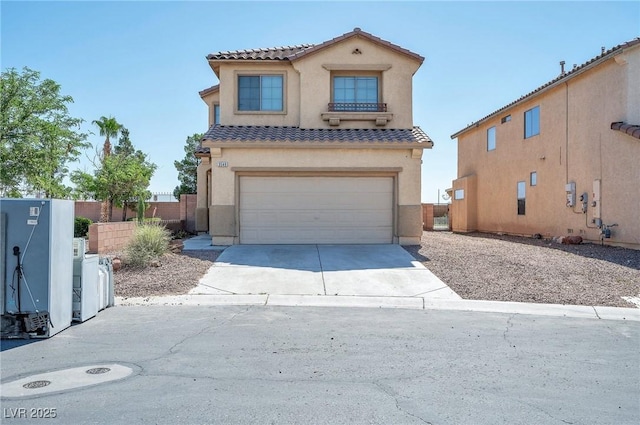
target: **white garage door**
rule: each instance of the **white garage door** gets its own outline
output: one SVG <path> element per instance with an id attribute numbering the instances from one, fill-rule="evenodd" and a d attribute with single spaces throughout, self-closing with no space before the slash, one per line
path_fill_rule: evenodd
<path id="1" fill-rule="evenodd" d="M 240 177 L 240 244 L 343 244 L 392 243 L 393 203 L 393 179 L 389 177 Z"/>

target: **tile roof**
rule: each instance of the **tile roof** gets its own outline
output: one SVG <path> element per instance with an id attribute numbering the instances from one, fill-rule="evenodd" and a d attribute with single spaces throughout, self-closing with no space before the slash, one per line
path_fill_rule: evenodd
<path id="1" fill-rule="evenodd" d="M 424 57 L 383 39 L 361 30 L 362 29 L 356 27 L 353 31 L 349 32 L 320 44 L 296 53 L 289 60 L 294 60 L 325 48 L 352 37 L 363 37 L 375 43 L 394 50 L 418 60 L 421 64 L 424 60 Z"/>
<path id="2" fill-rule="evenodd" d="M 304 129 L 286 126 L 279 127 L 269 126 L 235 126 L 213 125 L 204 135 L 202 141 L 209 141 L 236 146 L 244 144 L 253 146 L 257 145 L 271 144 L 280 146 L 294 144 L 318 143 L 330 145 L 347 143 L 355 145 L 364 144 L 407 145 L 407 148 L 414 147 L 432 148 L 433 140 L 417 126 L 410 129 Z M 196 151 L 196 154 L 208 153 L 209 148 L 201 147 Z"/>
<path id="3" fill-rule="evenodd" d="M 606 51 L 604 51 L 599 55 L 580 65 L 567 72 L 564 72 L 554 79 L 526 94 L 514 101 L 471 124 L 451 136 L 453 140 L 468 130 L 479 126 L 479 124 L 528 99 L 534 96 L 565 82 L 589 69 L 594 67 L 627 49 L 636 45 L 640 44 L 640 38 L 634 38 L 634 39 L 616 46 Z"/>
<path id="4" fill-rule="evenodd" d="M 213 86 L 212 86 L 203 90 L 199 92 L 200 97 L 203 97 L 211 93 L 218 92 L 219 90 L 220 85 L 218 84 Z"/>
<path id="5" fill-rule="evenodd" d="M 640 139 L 640 125 L 636 125 L 624 124 L 624 122 L 613 122 L 610 129 L 620 131 L 629 135 L 635 138 Z"/>
<path id="6" fill-rule="evenodd" d="M 360 28 L 354 28 L 354 30 L 317 45 L 311 44 L 304 44 L 292 46 L 253 49 L 217 52 L 207 55 L 207 60 L 296 60 L 308 54 L 315 52 L 352 37 L 363 37 L 375 43 L 394 50 L 418 60 L 421 64 L 424 60 L 423 57 L 406 49 L 361 30 Z"/>
<path id="7" fill-rule="evenodd" d="M 301 45 L 253 49 L 217 52 L 207 55 L 207 60 L 288 60 L 290 56 L 294 55 L 305 50 L 313 47 L 313 44 L 303 44 Z"/>

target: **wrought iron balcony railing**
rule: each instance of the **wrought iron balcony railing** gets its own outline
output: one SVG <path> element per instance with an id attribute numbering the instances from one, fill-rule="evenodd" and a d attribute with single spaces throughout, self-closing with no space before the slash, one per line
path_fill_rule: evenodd
<path id="1" fill-rule="evenodd" d="M 328 103 L 328 112 L 387 112 L 387 103 L 345 103 L 342 102 L 338 103 Z"/>

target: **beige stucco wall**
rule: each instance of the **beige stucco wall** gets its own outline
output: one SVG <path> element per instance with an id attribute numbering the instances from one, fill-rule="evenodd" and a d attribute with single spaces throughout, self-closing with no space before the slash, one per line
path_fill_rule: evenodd
<path id="1" fill-rule="evenodd" d="M 223 148 L 219 158 L 213 158 L 211 196 L 210 221 L 209 225 L 214 244 L 227 244 L 238 243 L 238 181 L 240 175 L 250 175 L 270 173 L 274 175 L 299 175 L 304 172 L 314 175 L 331 175 L 346 176 L 365 175 L 391 175 L 396 177 L 396 204 L 394 232 L 397 242 L 405 244 L 417 243 L 422 232 L 421 205 L 420 168 L 421 158 L 412 158 L 412 151 L 408 149 L 286 149 L 279 148 L 262 149 Z M 220 168 L 218 162 L 228 165 Z"/>
<path id="2" fill-rule="evenodd" d="M 203 232 L 208 231 L 209 226 L 208 219 L 210 200 L 208 188 L 210 185 L 210 175 L 211 165 L 210 158 L 206 157 L 201 159 L 201 161 L 197 168 L 197 190 L 196 213 L 196 232 Z"/>
<path id="3" fill-rule="evenodd" d="M 352 38 L 296 60 L 292 63 L 285 61 L 254 61 L 221 63 L 219 68 L 220 90 L 203 98 L 209 107 L 209 126 L 213 123 L 213 103 L 219 101 L 222 106 L 220 112 L 221 123 L 225 125 L 249 125 L 298 126 L 302 128 L 412 128 L 412 77 L 421 64 L 416 59 L 381 46 L 361 37 Z M 379 75 L 380 103 L 387 103 L 388 113 L 391 118 L 385 126 L 377 126 L 375 120 L 377 113 L 368 113 L 372 118 L 368 120 L 341 120 L 339 127 L 331 127 L 321 114 L 327 112 L 328 103 L 332 101 L 331 75 L 336 72 L 353 75 Z M 285 77 L 284 112 L 237 112 L 237 74 L 268 74 L 281 73 Z M 352 54 L 355 49 L 359 50 L 361 54 Z"/>
<path id="4" fill-rule="evenodd" d="M 615 58 L 616 62 L 623 66 L 626 65 L 626 71 L 627 78 L 626 82 L 627 104 L 627 113 L 624 122 L 640 125 L 640 51 L 639 53 L 640 47 L 636 47 L 635 49 L 624 53 Z"/>
<path id="5" fill-rule="evenodd" d="M 212 126 L 214 122 L 214 104 L 219 104 L 220 100 L 219 91 L 215 91 L 217 92 L 210 93 L 206 95 L 201 97 L 203 101 L 207 104 L 208 110 L 208 127 Z"/>
<path id="6" fill-rule="evenodd" d="M 277 62 L 255 61 L 253 62 L 234 62 L 230 64 L 220 64 L 220 120 L 223 125 L 285 126 L 299 126 L 300 92 L 299 76 L 288 62 L 281 61 Z M 237 111 L 237 74 L 243 75 L 280 74 L 284 75 L 284 112 Z"/>
<path id="7" fill-rule="evenodd" d="M 454 232 L 471 232 L 477 230 L 477 175 L 469 175 L 458 179 L 453 182 L 453 194 L 450 207 L 451 223 L 451 227 Z M 455 191 L 462 190 L 464 195 L 463 199 L 455 199 Z"/>
<path id="8" fill-rule="evenodd" d="M 599 229 L 594 228 L 592 201 L 593 180 L 602 180 L 602 219 L 606 224 L 619 223 L 610 242 L 622 244 L 640 244 L 640 166 L 640 140 L 610 129 L 611 123 L 619 120 L 640 125 L 640 101 L 637 95 L 640 85 L 640 48 L 626 53 L 626 61 L 610 60 L 571 79 L 567 82 L 506 111 L 458 137 L 458 177 L 477 175 L 477 230 L 529 235 L 537 233 L 547 236 L 574 234 L 589 240 L 599 240 Z M 524 111 L 540 105 L 540 134 L 524 140 Z M 517 215 L 517 181 L 526 181 L 526 215 Z M 566 208 L 565 186 L 567 182 L 576 182 L 576 207 Z M 496 126 L 496 150 L 486 151 L 486 130 L 492 126 Z M 579 197 L 584 191 L 588 194 L 589 201 L 587 213 L 581 214 Z M 537 172 L 537 186 L 530 186 L 530 173 Z M 501 117 L 511 114 L 511 121 L 501 124 Z M 463 219 L 455 215 L 453 219 L 454 225 Z"/>
<path id="9" fill-rule="evenodd" d="M 393 114 L 393 117 L 384 128 L 412 128 L 412 77 L 420 65 L 419 61 L 394 51 L 380 46 L 362 37 L 354 37 L 293 62 L 294 68 L 300 73 L 301 97 L 306 100 L 301 104 L 300 115 L 300 127 L 305 128 L 318 128 L 329 127 L 327 121 L 322 120 L 321 113 L 326 111 L 332 95 L 331 80 L 332 72 L 351 73 L 357 74 L 357 70 L 369 69 L 380 74 L 379 83 L 381 87 L 381 103 L 387 103 L 388 112 Z M 342 121 L 339 128 L 376 128 L 375 121 Z M 376 66 L 389 69 L 375 71 Z M 355 49 L 359 50 L 361 54 L 352 54 Z"/>

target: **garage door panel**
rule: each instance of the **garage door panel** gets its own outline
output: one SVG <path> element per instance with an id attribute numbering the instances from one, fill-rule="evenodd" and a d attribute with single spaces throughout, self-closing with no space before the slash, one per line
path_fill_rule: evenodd
<path id="1" fill-rule="evenodd" d="M 373 177 L 240 177 L 240 242 L 257 244 L 336 243 L 390 243 L 392 239 L 393 207 L 393 179 Z"/>

